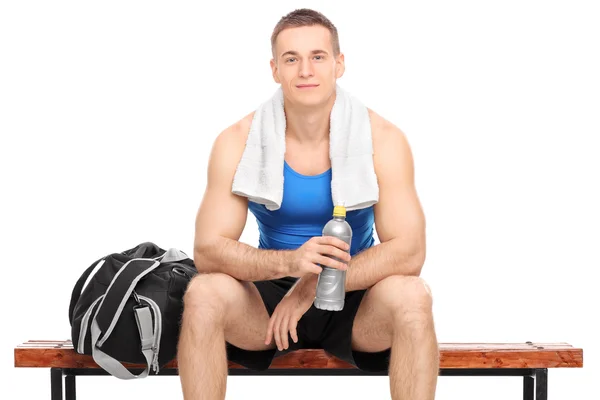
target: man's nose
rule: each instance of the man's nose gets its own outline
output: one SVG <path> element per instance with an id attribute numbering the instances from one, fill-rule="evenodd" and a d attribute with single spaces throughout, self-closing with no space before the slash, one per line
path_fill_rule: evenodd
<path id="1" fill-rule="evenodd" d="M 310 61 L 304 61 L 300 63 L 300 68 L 299 75 L 302 77 L 308 77 L 313 76 L 314 72 L 313 71 L 313 67 Z"/>

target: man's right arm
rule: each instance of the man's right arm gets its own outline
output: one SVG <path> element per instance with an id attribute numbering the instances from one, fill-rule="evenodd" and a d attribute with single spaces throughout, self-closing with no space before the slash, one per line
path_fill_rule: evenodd
<path id="1" fill-rule="evenodd" d="M 238 241 L 246 224 L 248 208 L 248 198 L 233 194 L 231 190 L 236 169 L 244 150 L 249 126 L 251 119 L 251 115 L 220 133 L 212 147 L 208 165 L 206 189 L 196 217 L 194 247 L 194 263 L 200 273 L 221 272 L 243 281 L 255 281 L 276 279 L 287 276 L 289 251 L 259 249 Z"/>

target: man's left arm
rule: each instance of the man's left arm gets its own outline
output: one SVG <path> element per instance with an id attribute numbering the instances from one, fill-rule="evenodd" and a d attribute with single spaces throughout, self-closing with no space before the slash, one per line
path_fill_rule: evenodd
<path id="1" fill-rule="evenodd" d="M 374 165 L 379 187 L 379 201 L 374 206 L 375 227 L 380 243 L 359 253 L 351 259 L 346 275 L 346 292 L 369 288 L 388 276 L 395 275 L 408 275 L 419 276 L 425 260 L 426 241 L 425 236 L 425 217 L 416 192 L 414 177 L 414 166 L 412 154 L 409 144 L 403 132 L 391 123 L 375 116 L 381 121 L 373 126 Z"/>

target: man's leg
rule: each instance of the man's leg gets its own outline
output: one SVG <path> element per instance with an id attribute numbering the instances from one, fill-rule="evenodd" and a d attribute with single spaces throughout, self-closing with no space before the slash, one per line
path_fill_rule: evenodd
<path id="1" fill-rule="evenodd" d="M 405 399 L 424 400 L 434 399 L 439 369 L 439 351 L 432 313 L 432 298 L 430 290 L 424 280 L 418 277 L 397 275 L 386 278 L 367 290 L 358 309 L 352 328 L 352 349 L 365 352 L 379 352 L 391 348 L 389 371 L 391 396 L 393 400 Z"/>
<path id="2" fill-rule="evenodd" d="M 184 310 L 178 349 L 178 362 L 180 379 L 185 400 L 221 400 L 225 398 L 228 367 L 225 341 L 246 350 L 263 350 L 275 348 L 275 344 L 264 345 L 268 325 L 269 315 L 255 284 L 239 281 L 229 275 L 218 273 L 198 274 L 190 283 L 184 297 Z"/>

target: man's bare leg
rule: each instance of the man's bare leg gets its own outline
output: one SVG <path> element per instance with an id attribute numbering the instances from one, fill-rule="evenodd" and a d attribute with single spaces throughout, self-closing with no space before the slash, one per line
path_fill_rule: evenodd
<path id="1" fill-rule="evenodd" d="M 269 345 L 264 344 L 269 319 L 269 315 L 255 286 L 248 282 L 241 282 L 224 273 L 200 274 L 191 281 L 184 298 L 184 310 L 178 349 L 178 365 L 184 400 L 221 400 L 225 399 L 228 370 L 225 342 L 226 340 L 236 346 L 248 350 L 264 350 L 276 347 L 274 341 Z"/>
<path id="2" fill-rule="evenodd" d="M 431 293 L 424 280 L 418 277 L 396 275 L 385 278 L 367 290 L 355 317 L 352 333 L 352 349 L 366 352 L 379 352 L 391 347 L 389 370 L 391 399 L 396 400 L 404 399 L 425 400 L 434 400 L 439 370 L 439 350 L 433 322 Z"/>
<path id="3" fill-rule="evenodd" d="M 435 398 L 436 387 L 439 370 L 439 352 L 438 345 L 431 308 L 431 294 L 429 288 L 422 279 L 414 277 L 403 285 L 403 290 L 410 295 L 402 297 L 411 299 L 397 309 L 395 315 L 389 375 L 392 399 L 416 399 L 431 400 Z"/>

